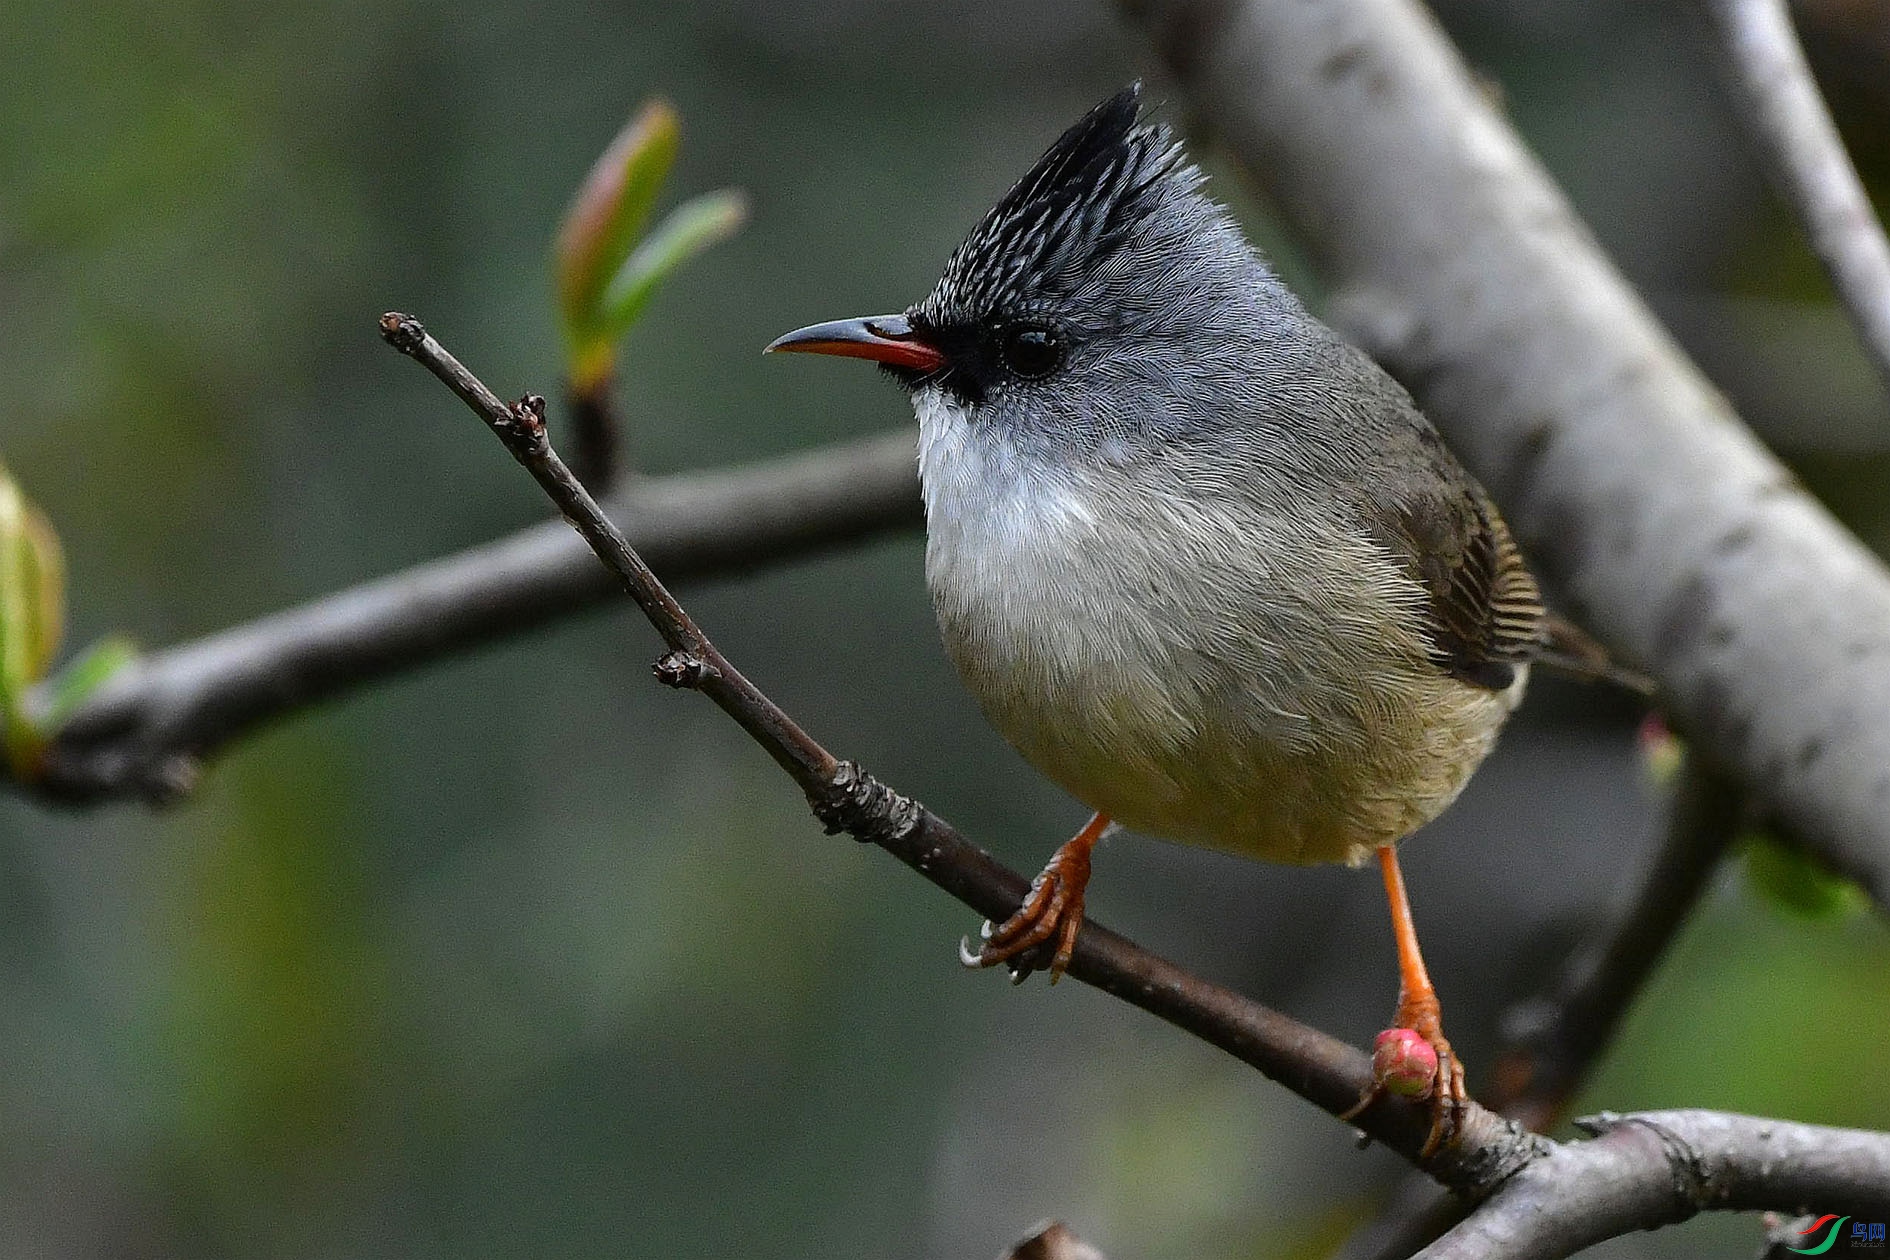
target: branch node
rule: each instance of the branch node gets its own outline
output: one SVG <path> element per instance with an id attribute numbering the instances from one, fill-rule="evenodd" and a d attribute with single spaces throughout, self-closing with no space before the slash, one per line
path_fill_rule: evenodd
<path id="1" fill-rule="evenodd" d="M 1609 1111 L 1603 1111 L 1595 1114 L 1573 1118 L 1571 1124 L 1577 1129 L 1590 1137 L 1599 1137 L 1620 1126 L 1625 1120 L 1620 1114 Z"/>
<path id="2" fill-rule="evenodd" d="M 1437 1179 L 1475 1201 L 1488 1196 L 1512 1177 L 1556 1149 L 1555 1144 L 1515 1119 L 1477 1110 L 1474 1117 L 1488 1127 L 1463 1141 L 1451 1162 L 1454 1167 Z M 1435 1177 L 1439 1170 L 1429 1169 Z"/>
<path id="3" fill-rule="evenodd" d="M 1652 1135 L 1658 1143 L 1670 1177 L 1674 1203 L 1688 1216 L 1715 1200 L 1714 1175 L 1698 1144 L 1648 1115 L 1621 1116 L 1607 1111 L 1576 1122 L 1578 1126 L 1592 1130 L 1596 1136 L 1621 1129 L 1635 1129 Z M 1762 1143 L 1770 1137 L 1768 1130 L 1758 1139 Z"/>
<path id="4" fill-rule="evenodd" d="M 678 650 L 667 653 L 653 664 L 652 671 L 657 680 L 667 686 L 678 689 L 697 689 L 705 682 L 720 677 L 721 673 L 716 667 L 693 653 Z"/>
<path id="5" fill-rule="evenodd" d="M 527 393 L 514 405 L 513 410 L 517 422 L 529 432 L 542 435 L 546 427 L 546 401 L 543 396 Z"/>
<path id="6" fill-rule="evenodd" d="M 525 454 L 539 454 L 548 447 L 548 433 L 546 421 L 546 402 L 542 396 L 528 393 L 507 408 L 505 417 L 491 420 L 492 426 L 508 445 Z"/>
<path id="7" fill-rule="evenodd" d="M 893 791 L 849 759 L 837 763 L 832 779 L 818 793 L 809 793 L 810 807 L 829 835 L 845 831 L 863 843 L 885 844 L 898 841 L 911 833 L 920 823 L 922 810 L 917 802 Z"/>
<path id="8" fill-rule="evenodd" d="M 414 355 L 420 348 L 427 334 L 424 325 L 413 317 L 397 311 L 383 313 L 379 322 L 381 334 L 388 344 L 403 354 Z"/>

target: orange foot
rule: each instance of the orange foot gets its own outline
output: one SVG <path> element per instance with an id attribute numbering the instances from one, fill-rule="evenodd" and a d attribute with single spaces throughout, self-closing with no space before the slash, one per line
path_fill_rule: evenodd
<path id="1" fill-rule="evenodd" d="M 1339 1118 L 1348 1121 L 1390 1093 L 1430 1102 L 1432 1124 L 1419 1156 L 1426 1159 L 1456 1138 L 1468 1101 L 1463 1067 L 1441 1030 L 1441 1009 L 1434 995 L 1402 1000 L 1395 1018 L 1395 1027 L 1379 1038 L 1379 1053 L 1374 1055 L 1374 1079 L 1355 1105 Z M 1433 1064 L 1428 1078 L 1413 1079 L 1412 1055 L 1401 1050 L 1396 1040 L 1390 1047 L 1385 1044 L 1391 1033 L 1409 1031 L 1429 1047 Z"/>
<path id="2" fill-rule="evenodd" d="M 981 947 L 974 954 L 967 943 L 961 944 L 961 959 L 967 967 L 988 967 L 1011 962 L 1055 937 L 1057 946 L 1048 970 L 1053 984 L 1068 967 L 1084 917 L 1085 889 L 1091 873 L 1091 856 L 1094 846 L 1109 826 L 1109 819 L 1098 813 L 1069 841 L 1060 847 L 1033 882 L 1022 906 L 1000 925 L 984 924 Z M 1027 966 L 1015 966 L 1013 980 L 1020 983 L 1032 970 Z"/>
<path id="3" fill-rule="evenodd" d="M 1456 1138 L 1469 1098 L 1465 1085 L 1463 1067 L 1442 1032 L 1440 1004 L 1423 963 L 1395 848 L 1386 845 L 1378 850 L 1398 951 L 1400 966 L 1400 999 L 1394 1020 L 1396 1028 L 1413 1030 L 1435 1055 L 1435 1065 L 1428 1087 L 1399 1072 L 1379 1055 L 1374 1055 L 1374 1082 L 1341 1118 L 1347 1121 L 1392 1092 L 1430 1100 L 1432 1124 L 1419 1158 L 1427 1158 Z"/>

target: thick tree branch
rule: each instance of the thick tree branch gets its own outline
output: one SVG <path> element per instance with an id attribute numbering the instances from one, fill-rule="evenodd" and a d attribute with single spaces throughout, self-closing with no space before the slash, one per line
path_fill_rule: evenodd
<path id="1" fill-rule="evenodd" d="M 382 319 L 383 334 L 394 346 L 429 368 L 490 426 L 639 605 L 670 650 L 654 666 L 661 682 L 700 691 L 728 713 L 800 786 L 823 825 L 885 849 L 988 920 L 1000 921 L 1016 910 L 1029 886 L 1026 878 L 1002 865 L 920 804 L 889 789 L 852 763 L 834 758 L 729 662 L 691 619 L 552 449 L 543 422 L 543 399 L 532 396 L 507 405 L 474 377 L 412 318 L 391 312 Z M 1370 1080 L 1369 1060 L 1361 1051 L 1225 989 L 1201 980 L 1091 921 L 1084 928 L 1068 973 L 1217 1045 L 1335 1116 L 1351 1107 Z M 1430 1124 L 1426 1107 L 1387 1096 L 1352 1123 L 1446 1183 L 1477 1195 L 1547 1148 L 1544 1140 L 1471 1104 L 1458 1146 L 1418 1160 Z"/>
<path id="2" fill-rule="evenodd" d="M 1419 1254 L 1422 1260 L 1557 1260 L 1607 1238 L 1675 1223 L 1708 1209 L 1834 1212 L 1880 1219 L 1890 1216 L 1890 1135 L 1701 1111 L 1669 1111 L 1592 1117 L 1579 1123 L 1597 1139 L 1559 1145 L 1514 1176 L 1464 1221 Z"/>
<path id="3" fill-rule="evenodd" d="M 1813 249 L 1825 267 L 1885 385 L 1890 387 L 1890 246 L 1808 66 L 1784 0 L 1704 0 L 1737 94 L 1740 116 L 1750 131 L 1773 183 L 1801 219 Z"/>
<path id="4" fill-rule="evenodd" d="M 457 652 L 542 625 L 621 596 L 621 588 L 568 529 L 556 521 L 147 657 L 112 681 L 67 722 L 49 749 L 36 789 L 75 803 L 129 795 L 164 798 L 188 787 L 200 759 L 265 721 Z M 675 580 L 736 572 L 922 522 L 911 434 L 896 433 L 751 466 L 630 482 L 612 506 L 653 564 Z"/>
<path id="5" fill-rule="evenodd" d="M 1126 8 L 1153 39 L 1196 109 L 1269 191 L 1342 291 L 1341 322 L 1410 384 L 1456 450 L 1488 485 L 1566 603 L 1627 658 L 1655 674 L 1685 734 L 1755 789 L 1794 835 L 1890 905 L 1890 574 L 1758 443 L 1662 331 L 1471 77 L 1430 16 L 1413 0 L 1335 0 L 1313 5 L 1251 0 L 1125 0 Z"/>

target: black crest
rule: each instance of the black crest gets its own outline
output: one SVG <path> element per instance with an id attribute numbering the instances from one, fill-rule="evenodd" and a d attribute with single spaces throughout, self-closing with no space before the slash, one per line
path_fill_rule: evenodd
<path id="1" fill-rule="evenodd" d="M 1033 298 L 1075 281 L 1108 256 L 1161 200 L 1165 181 L 1185 167 L 1181 149 L 1164 126 L 1138 126 L 1140 83 L 1128 86 L 1095 107 L 1068 129 L 981 221 L 948 261 L 941 282 L 913 314 L 936 327 L 957 324 L 1028 305 Z M 1185 183 L 1192 188 L 1200 179 L 1189 167 Z"/>

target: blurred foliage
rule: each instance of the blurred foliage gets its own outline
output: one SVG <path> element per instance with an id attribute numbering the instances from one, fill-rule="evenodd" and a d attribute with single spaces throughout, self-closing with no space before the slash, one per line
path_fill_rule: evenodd
<path id="1" fill-rule="evenodd" d="M 0 1125 L 0 1254 L 174 1256 L 986 1256 L 1052 1213 L 1118 1257 L 1294 1256 L 1325 1251 L 1399 1168 L 1248 1070 L 1094 993 L 961 975 L 951 944 L 977 925 L 930 888 L 857 846 L 822 837 L 773 767 L 708 708 L 650 685 L 641 623 L 610 615 L 456 661 L 281 725 L 224 758 L 189 805 L 160 817 L 126 806 L 76 816 L 0 799 Z M 372 320 L 391 304 L 419 313 L 503 394 L 550 386 L 569 363 L 574 307 L 544 301 L 544 253 L 562 212 L 633 103 L 662 90 L 691 129 L 669 176 L 682 188 L 746 187 L 756 209 L 750 230 L 671 275 L 668 265 L 733 214 L 727 201 L 686 202 L 647 232 L 656 192 L 627 195 L 582 292 L 644 321 L 613 355 L 648 470 L 761 456 L 905 422 L 904 402 L 871 373 L 761 360 L 758 348 L 787 327 L 918 298 L 963 232 L 1062 125 L 1147 64 L 1102 6 L 714 0 L 695 6 L 327 1 L 273 7 L 204 0 L 79 11 L 59 0 L 10 0 L 0 30 L 0 451 L 64 540 L 76 642 L 124 631 L 152 645 L 217 628 L 537 519 L 542 503 L 436 388 L 379 347 Z M 1604 241 L 1757 426 L 1869 541 L 1890 543 L 1890 412 L 1724 115 L 1698 36 L 1666 8 L 1617 0 L 1449 0 L 1437 6 Z M 1456 1043 L 1486 1064 L 1498 1011 L 1536 986 L 1652 837 L 1659 794 L 1644 785 L 1627 705 L 1546 685 L 1460 805 L 1409 851 L 1408 869 Z M 982 724 L 940 657 L 910 538 L 687 593 L 725 648 L 821 737 L 932 804 L 1018 866 L 1035 866 L 1081 812 L 1021 765 Z M 1593 1107 L 1720 1105 L 1851 1124 L 1890 1124 L 1890 1098 L 1872 1071 L 1890 1003 L 1882 919 L 1786 920 L 1733 880 L 1720 888 L 1645 997 L 1586 1100 Z M 1342 871 L 1287 871 L 1125 839 L 1099 855 L 1096 913 L 1188 963 L 1363 1044 L 1392 1005 L 1391 948 L 1375 881 Z M 1612 1255 L 1683 1256 L 1751 1244 L 1750 1222 L 1706 1221 L 1616 1243 Z M 1297 284 L 1309 272 L 1265 207 L 1229 178 L 1216 184 Z M 1840 24 L 1820 46 L 1863 102 L 1890 76 Z"/>
<path id="2" fill-rule="evenodd" d="M 745 217 L 745 202 L 730 189 L 698 196 L 677 207 L 645 237 L 640 235 L 673 163 L 680 140 L 680 119 L 666 101 L 650 102 L 629 121 L 596 162 L 567 211 L 555 247 L 557 301 L 567 353 L 566 376 L 581 394 L 607 386 L 614 372 L 615 344 L 642 313 L 663 280 L 693 255 L 734 233 Z"/>
<path id="3" fill-rule="evenodd" d="M 1861 886 L 1828 869 L 1801 849 L 1786 844 L 1770 833 L 1760 832 L 1743 837 L 1742 852 L 1747 880 L 1756 892 L 1787 912 L 1813 921 L 1859 916 L 1870 909 L 1869 897 Z"/>
<path id="4" fill-rule="evenodd" d="M 133 641 L 122 635 L 108 635 L 79 652 L 47 685 L 43 699 L 43 708 L 33 714 L 31 719 L 41 731 L 53 731 L 101 685 L 136 659 L 137 653 Z"/>
<path id="5" fill-rule="evenodd" d="M 1873 1049 L 1890 1036 L 1890 1005 L 1884 999 L 1890 947 L 1879 920 L 1854 918 L 1816 922 L 1753 911 L 1753 901 L 1730 891 L 1709 903 L 1683 935 L 1672 959 L 1643 994 L 1622 1036 L 1581 1101 L 1581 1110 L 1685 1106 L 1709 1107 L 1823 1123 L 1890 1129 L 1890 1080 L 1867 1068 Z"/>
<path id="6" fill-rule="evenodd" d="M 151 1042 L 169 1077 L 158 1169 L 182 1214 L 231 1253 L 242 1252 L 259 1204 L 295 1203 L 323 1193 L 374 1138 L 368 1130 L 408 1073 L 400 1043 L 392 1036 L 386 959 L 373 940 L 366 915 L 372 901 L 360 855 L 333 843 L 349 831 L 345 768 L 320 741 L 289 736 L 284 753 L 233 782 L 222 817 L 196 837 L 169 878 L 168 916 L 159 928 L 175 952 L 176 968 L 151 1015 Z"/>
<path id="7" fill-rule="evenodd" d="M 48 671 L 60 646 L 65 616 L 65 568 L 58 537 L 42 512 L 26 498 L 7 470 L 0 466 L 0 731 L 8 764 L 14 776 L 31 777 L 39 751 L 40 731 L 28 704 L 29 691 Z"/>

